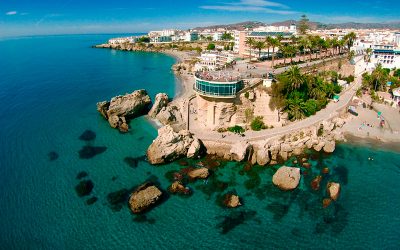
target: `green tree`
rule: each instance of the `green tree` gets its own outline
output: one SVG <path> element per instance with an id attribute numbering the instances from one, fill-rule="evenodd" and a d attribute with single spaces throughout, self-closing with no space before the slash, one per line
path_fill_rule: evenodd
<path id="1" fill-rule="evenodd" d="M 222 34 L 221 38 L 222 40 L 227 41 L 234 40 L 234 37 L 229 33 L 226 32 Z"/>
<path id="2" fill-rule="evenodd" d="M 300 35 L 306 35 L 308 30 L 309 30 L 309 20 L 306 15 L 302 15 L 298 25 L 298 28 Z"/>
<path id="3" fill-rule="evenodd" d="M 265 48 L 266 48 L 266 43 L 263 41 L 256 41 L 253 46 L 254 46 L 254 48 L 258 50 L 258 58 L 261 58 L 261 50 Z"/>
<path id="4" fill-rule="evenodd" d="M 275 50 L 277 47 L 278 49 L 280 45 L 280 41 L 278 39 L 274 38 L 273 38 L 271 39 L 270 40 L 270 45 L 272 48 L 272 69 L 274 66 Z"/>
<path id="5" fill-rule="evenodd" d="M 251 62 L 252 56 L 252 50 L 256 41 L 254 38 L 250 37 L 248 37 L 245 42 L 249 49 L 250 60 Z"/>
<path id="6" fill-rule="evenodd" d="M 345 43 L 347 46 L 349 52 L 350 50 L 353 45 L 355 40 L 356 40 L 357 36 L 354 32 L 352 32 L 347 34 L 346 34 L 344 38 Z"/>
<path id="7" fill-rule="evenodd" d="M 250 125 L 251 129 L 255 131 L 260 131 L 261 129 L 265 129 L 265 125 L 263 121 L 263 117 L 262 116 L 258 116 L 256 117 L 252 120 L 252 121 Z"/>
<path id="8" fill-rule="evenodd" d="M 303 83 L 304 82 L 304 78 L 300 71 L 300 68 L 296 66 L 292 66 L 284 73 L 287 79 L 288 88 L 291 90 L 299 89 Z"/>
<path id="9" fill-rule="evenodd" d="M 207 50 L 215 50 L 215 46 L 216 47 L 214 43 L 209 43 L 207 47 Z"/>

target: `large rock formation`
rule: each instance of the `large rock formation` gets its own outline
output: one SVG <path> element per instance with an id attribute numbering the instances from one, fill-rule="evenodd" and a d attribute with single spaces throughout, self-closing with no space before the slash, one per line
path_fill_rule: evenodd
<path id="1" fill-rule="evenodd" d="M 159 201 L 162 195 L 162 192 L 155 186 L 150 183 L 145 183 L 137 188 L 131 195 L 129 199 L 129 204 L 131 209 L 133 213 L 141 213 L 155 204 Z"/>
<path id="2" fill-rule="evenodd" d="M 122 132 L 126 132 L 129 128 L 126 119 L 128 119 L 141 115 L 146 112 L 148 107 L 152 103 L 150 98 L 145 90 L 137 90 L 130 94 L 127 94 L 123 96 L 117 96 L 112 98 L 110 102 L 106 101 L 101 102 L 97 103 L 97 109 L 103 117 L 109 121 L 111 127 L 117 128 Z"/>
<path id="3" fill-rule="evenodd" d="M 241 142 L 239 142 L 233 145 L 230 151 L 230 153 L 232 160 L 240 162 L 241 161 L 245 160 L 248 155 L 250 150 L 252 149 L 252 145 L 247 142 L 243 141 Z"/>
<path id="4" fill-rule="evenodd" d="M 147 152 L 148 161 L 152 164 L 161 164 L 170 162 L 180 158 L 188 156 L 189 148 L 190 152 L 189 156 L 193 157 L 197 157 L 202 154 L 203 148 L 202 146 L 198 147 L 198 146 L 203 144 L 187 130 L 183 130 L 178 133 L 174 131 L 171 126 L 168 125 L 163 127 L 158 130 L 158 136 L 153 142 L 148 149 Z M 192 143 L 194 145 L 192 148 Z"/>
<path id="5" fill-rule="evenodd" d="M 160 93 L 156 95 L 154 103 L 151 109 L 148 114 L 150 117 L 155 118 L 160 111 L 165 107 L 166 107 L 169 101 L 169 98 L 167 94 L 163 93 Z"/>
<path id="6" fill-rule="evenodd" d="M 166 106 L 168 107 L 163 107 L 156 116 L 157 119 L 164 125 L 169 125 L 179 123 L 183 123 L 183 118 L 181 113 L 178 107 L 176 106 Z"/>
<path id="7" fill-rule="evenodd" d="M 335 141 L 331 140 L 333 141 L 327 141 L 324 146 L 323 148 L 324 152 L 329 153 L 330 153 L 334 152 L 335 148 Z"/>
<path id="8" fill-rule="evenodd" d="M 209 176 L 209 172 L 207 168 L 203 167 L 202 168 L 198 168 L 193 170 L 189 172 L 188 171 L 188 176 L 192 179 L 205 179 Z"/>
<path id="9" fill-rule="evenodd" d="M 333 182 L 329 182 L 327 185 L 327 192 L 331 199 L 335 201 L 338 199 L 340 192 L 340 184 L 338 183 Z"/>
<path id="10" fill-rule="evenodd" d="M 267 149 L 263 148 L 261 149 L 259 149 L 256 154 L 257 155 L 256 159 L 257 157 L 257 163 L 261 166 L 263 166 L 269 163 L 270 162 L 269 151 Z"/>
<path id="11" fill-rule="evenodd" d="M 273 176 L 272 180 L 274 185 L 278 186 L 281 190 L 286 190 L 284 191 L 296 189 L 298 185 L 300 180 L 300 168 L 288 167 L 284 166 L 280 168 L 279 168 Z"/>

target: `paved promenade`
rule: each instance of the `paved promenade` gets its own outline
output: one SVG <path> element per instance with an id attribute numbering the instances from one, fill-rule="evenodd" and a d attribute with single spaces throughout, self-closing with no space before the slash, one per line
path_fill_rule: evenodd
<path id="1" fill-rule="evenodd" d="M 196 135 L 200 139 L 204 141 L 216 141 L 230 144 L 235 143 L 241 140 L 252 141 L 263 140 L 268 139 L 272 137 L 286 134 L 306 128 L 314 125 L 325 120 L 328 120 L 334 117 L 341 111 L 347 107 L 351 101 L 356 91 L 361 85 L 362 78 L 361 74 L 356 76 L 355 80 L 345 91 L 341 93 L 339 101 L 335 103 L 332 101 L 328 104 L 326 108 L 318 112 L 314 115 L 305 119 L 292 123 L 286 126 L 277 128 L 259 131 L 253 131 L 249 130 L 244 133 L 245 137 L 231 133 L 224 133 L 225 137 L 222 139 L 222 134 L 215 131 L 207 131 L 200 129 L 190 129 L 190 131 Z M 308 65 L 298 65 L 301 67 L 305 67 Z M 283 71 L 286 69 L 282 69 L 282 73 Z"/>

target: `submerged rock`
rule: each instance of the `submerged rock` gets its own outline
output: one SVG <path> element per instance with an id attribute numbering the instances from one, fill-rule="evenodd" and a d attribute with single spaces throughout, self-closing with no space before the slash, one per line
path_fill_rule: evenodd
<path id="1" fill-rule="evenodd" d="M 80 182 L 75 186 L 75 190 L 79 197 L 87 196 L 88 195 L 92 192 L 94 185 L 92 181 L 90 180 L 84 180 Z"/>
<path id="2" fill-rule="evenodd" d="M 206 179 L 209 175 L 209 170 L 207 168 L 203 167 L 202 168 L 198 168 L 193 170 L 189 172 L 188 171 L 188 176 L 192 179 Z"/>
<path id="3" fill-rule="evenodd" d="M 157 187 L 150 183 L 145 183 L 137 188 L 131 195 L 129 199 L 129 204 L 131 209 L 133 213 L 141 213 L 155 204 L 159 201 L 162 195 L 162 193 Z"/>
<path id="4" fill-rule="evenodd" d="M 126 119 L 142 115 L 147 111 L 148 107 L 151 103 L 151 100 L 146 91 L 142 89 L 143 90 L 137 90 L 129 94 L 112 98 L 110 102 L 106 101 L 101 102 L 97 103 L 97 109 L 100 114 L 109 121 L 111 127 L 119 129 L 122 132 L 127 132 L 129 128 Z"/>
<path id="5" fill-rule="evenodd" d="M 76 179 L 80 179 L 84 178 L 88 176 L 88 173 L 86 171 L 82 171 L 78 173 L 76 177 Z"/>
<path id="6" fill-rule="evenodd" d="M 49 152 L 48 155 L 49 161 L 54 161 L 58 159 L 59 157 L 58 153 L 57 153 L 53 151 Z"/>
<path id="7" fill-rule="evenodd" d="M 311 181 L 311 185 L 312 189 L 316 191 L 319 190 L 320 186 L 320 182 L 322 181 L 322 176 L 318 176 L 316 177 Z"/>
<path id="8" fill-rule="evenodd" d="M 169 188 L 169 190 L 171 193 L 175 193 L 186 194 L 186 195 L 191 193 L 190 189 L 189 188 L 184 186 L 181 182 L 177 181 L 173 182 Z"/>
<path id="9" fill-rule="evenodd" d="M 156 95 L 154 103 L 151 109 L 148 114 L 150 117 L 155 118 L 157 115 L 162 109 L 162 108 L 166 107 L 169 101 L 169 98 L 167 94 L 163 93 L 160 93 Z"/>
<path id="10" fill-rule="evenodd" d="M 178 133 L 174 132 L 173 128 L 168 125 L 163 127 L 158 130 L 158 136 L 153 142 L 150 146 L 147 151 L 147 155 L 149 163 L 154 164 L 161 164 L 170 162 L 186 156 L 195 157 L 199 156 L 202 152 L 202 143 L 187 130 L 183 130 Z"/>
<path id="11" fill-rule="evenodd" d="M 95 203 L 98 199 L 97 197 L 92 197 L 88 199 L 87 198 L 86 203 L 87 205 L 91 205 Z"/>
<path id="12" fill-rule="evenodd" d="M 340 184 L 338 183 L 333 182 L 329 182 L 327 185 L 327 192 L 331 199 L 335 201 L 338 199 L 340 192 Z"/>
<path id="13" fill-rule="evenodd" d="M 274 185 L 275 185 L 281 189 L 286 191 L 295 189 L 298 185 L 300 180 L 301 175 L 300 174 L 300 168 L 288 167 L 284 166 L 279 168 L 273 176 L 272 180 Z"/>
<path id="14" fill-rule="evenodd" d="M 235 208 L 242 205 L 240 202 L 240 200 L 239 196 L 232 194 L 226 194 L 225 197 L 224 202 L 225 206 L 231 208 Z"/>

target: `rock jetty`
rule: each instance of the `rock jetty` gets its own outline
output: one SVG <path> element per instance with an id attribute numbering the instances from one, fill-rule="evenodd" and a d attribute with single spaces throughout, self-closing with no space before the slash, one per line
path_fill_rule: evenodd
<path id="1" fill-rule="evenodd" d="M 143 212 L 157 203 L 160 199 L 162 195 L 162 192 L 154 185 L 150 183 L 145 183 L 137 188 L 130 196 L 129 201 L 130 208 L 133 213 L 139 213 Z"/>
<path id="2" fill-rule="evenodd" d="M 158 136 L 153 142 L 150 146 L 147 151 L 147 157 L 150 164 L 161 164 L 168 163 L 183 157 L 194 158 L 199 157 L 203 152 L 203 145 L 201 141 L 192 135 L 188 130 L 182 130 L 176 133 L 170 125 L 166 125 L 158 130 Z"/>
<path id="3" fill-rule="evenodd" d="M 207 149 L 207 153 L 229 160 L 239 161 L 248 160 L 253 164 L 257 164 L 263 166 L 269 164 L 274 165 L 280 162 L 284 162 L 293 156 L 299 156 L 307 149 L 313 149 L 317 151 L 323 151 L 326 153 L 332 153 L 335 149 L 336 141 L 344 141 L 344 136 L 340 128 L 344 125 L 344 120 L 340 118 L 335 118 L 330 121 L 325 121 L 303 129 L 291 132 L 290 134 L 275 136 L 262 140 L 250 140 L 233 143 L 211 140 L 203 140 L 204 145 Z M 308 162 L 302 162 L 303 165 L 308 168 L 311 166 Z"/>
<path id="4" fill-rule="evenodd" d="M 288 167 L 284 166 L 279 168 L 273 176 L 273 184 L 280 188 L 282 190 L 286 191 L 296 189 L 299 183 L 301 175 L 300 174 L 300 168 Z"/>
<path id="5" fill-rule="evenodd" d="M 104 118 L 107 119 L 111 127 L 119 129 L 122 132 L 127 132 L 129 128 L 127 121 L 132 118 L 142 115 L 147 112 L 148 108 L 151 103 L 151 100 L 145 89 L 141 90 L 137 90 L 131 93 L 126 95 L 113 97 L 110 101 L 105 101 L 97 103 L 97 109 Z"/>

